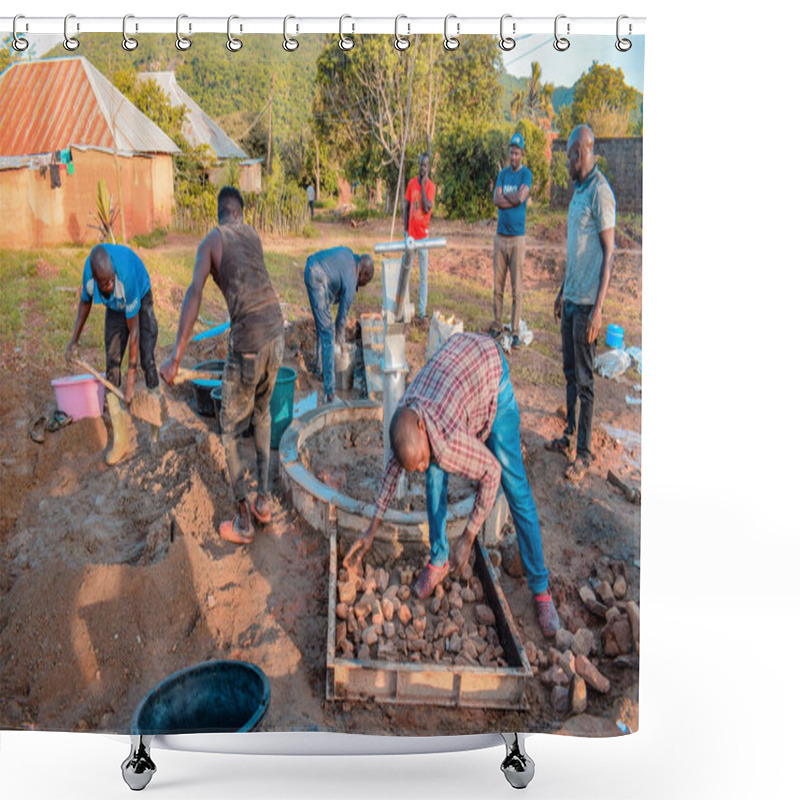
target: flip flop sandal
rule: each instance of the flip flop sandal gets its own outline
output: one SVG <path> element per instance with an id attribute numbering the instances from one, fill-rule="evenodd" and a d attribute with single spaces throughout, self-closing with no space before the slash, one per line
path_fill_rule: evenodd
<path id="1" fill-rule="evenodd" d="M 272 522 L 271 513 L 269 509 L 267 509 L 266 514 L 260 514 L 257 509 L 257 504 L 255 500 L 250 504 L 250 512 L 256 521 L 263 525 L 268 525 Z"/>
<path id="2" fill-rule="evenodd" d="M 420 574 L 414 586 L 414 591 L 419 599 L 425 599 L 432 594 L 436 586 L 442 582 L 449 572 L 449 559 L 443 566 L 435 566 L 429 563 L 426 566 Z"/>
<path id="3" fill-rule="evenodd" d="M 221 538 L 229 542 L 240 545 L 252 544 L 253 540 L 253 535 L 247 536 L 243 535 L 236 529 L 235 525 L 236 517 L 232 520 L 227 520 L 221 523 L 219 530 Z"/>
<path id="4" fill-rule="evenodd" d="M 56 432 L 65 427 L 73 422 L 73 418 L 65 412 L 59 410 L 55 410 L 47 423 L 47 430 L 52 433 Z"/>
<path id="5" fill-rule="evenodd" d="M 44 443 L 45 439 L 45 430 L 47 422 L 47 416 L 42 415 L 31 421 L 28 427 L 28 431 L 31 439 L 38 444 Z"/>
<path id="6" fill-rule="evenodd" d="M 555 438 L 546 442 L 544 446 L 547 451 L 553 452 L 568 453 L 570 446 L 570 440 L 565 436 Z"/>

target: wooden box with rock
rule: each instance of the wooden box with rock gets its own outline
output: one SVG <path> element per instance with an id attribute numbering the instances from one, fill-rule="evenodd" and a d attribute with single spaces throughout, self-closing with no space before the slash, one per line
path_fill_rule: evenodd
<path id="1" fill-rule="evenodd" d="M 448 577 L 427 600 L 418 600 L 411 590 L 414 581 L 425 560 L 424 550 L 417 545 L 403 544 L 398 556 L 374 567 L 368 562 L 360 572 L 339 567 L 340 554 L 335 531 L 331 538 L 326 696 L 330 700 L 371 700 L 387 703 L 509 709 L 526 709 L 526 685 L 533 675 L 530 663 L 521 645 L 505 598 L 485 550 L 476 541 L 470 565 L 458 580 Z"/>

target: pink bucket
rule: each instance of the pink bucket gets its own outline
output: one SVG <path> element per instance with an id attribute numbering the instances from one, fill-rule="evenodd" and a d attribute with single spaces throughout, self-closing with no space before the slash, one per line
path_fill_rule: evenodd
<path id="1" fill-rule="evenodd" d="M 50 384 L 54 387 L 58 409 L 68 414 L 75 420 L 89 417 L 93 418 L 100 417 L 102 413 L 105 389 L 103 385 L 89 374 L 53 379 Z"/>

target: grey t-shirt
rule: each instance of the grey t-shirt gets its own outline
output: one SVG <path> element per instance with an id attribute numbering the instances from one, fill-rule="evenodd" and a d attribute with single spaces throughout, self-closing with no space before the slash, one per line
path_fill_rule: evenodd
<path id="1" fill-rule="evenodd" d="M 567 261 L 563 295 L 563 299 L 581 305 L 594 305 L 599 290 L 603 257 L 599 233 L 615 226 L 615 198 L 607 179 L 595 166 L 582 184 L 576 182 L 568 214 Z"/>

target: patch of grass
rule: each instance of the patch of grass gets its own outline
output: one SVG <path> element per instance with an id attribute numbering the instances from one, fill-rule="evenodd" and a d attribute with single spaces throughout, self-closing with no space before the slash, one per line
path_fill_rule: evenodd
<path id="1" fill-rule="evenodd" d="M 549 343 L 534 339 L 529 346 L 530 349 L 550 359 L 556 359 L 557 357 Z"/>
<path id="2" fill-rule="evenodd" d="M 14 343 L 35 366 L 50 371 L 63 364 L 63 354 L 72 331 L 76 315 L 83 267 L 89 249 L 56 248 L 44 251 L 0 251 L 0 280 L 4 288 L 0 295 L 0 341 Z M 81 344 L 85 349 L 103 346 L 103 319 L 98 323 L 90 317 L 82 335 Z"/>
<path id="3" fill-rule="evenodd" d="M 303 238 L 312 239 L 321 237 L 321 233 L 317 227 L 313 225 L 314 224 L 310 221 L 305 224 L 300 233 Z"/>
<path id="4" fill-rule="evenodd" d="M 540 205 L 536 204 L 533 217 L 536 223 L 547 231 L 556 229 L 561 225 L 565 224 L 567 216 L 567 210 L 555 208 L 548 205 Z"/>
<path id="5" fill-rule="evenodd" d="M 148 234 L 142 234 L 132 237 L 131 242 L 134 246 L 147 249 L 153 248 L 162 245 L 166 242 L 167 234 L 167 230 L 163 228 L 157 228 Z"/>
<path id="6" fill-rule="evenodd" d="M 521 363 L 513 363 L 511 370 L 511 374 L 514 382 L 521 381 L 540 386 L 548 385 L 557 386 L 563 386 L 564 379 L 562 370 L 541 370 L 529 362 L 523 362 Z"/>

